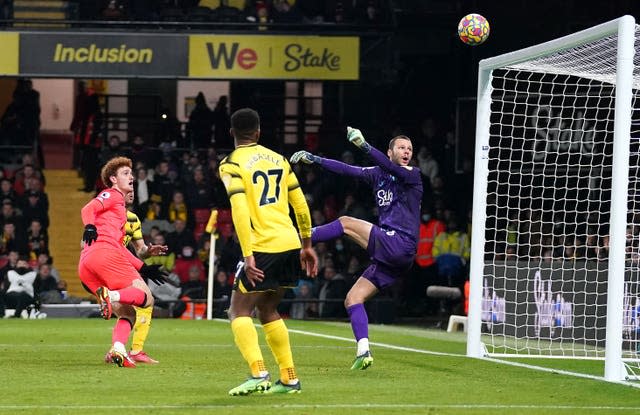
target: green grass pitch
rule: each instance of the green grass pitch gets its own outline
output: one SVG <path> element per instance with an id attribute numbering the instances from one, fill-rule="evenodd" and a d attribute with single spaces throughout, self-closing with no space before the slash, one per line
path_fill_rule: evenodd
<path id="1" fill-rule="evenodd" d="M 161 363 L 128 370 L 103 363 L 102 359 L 109 346 L 112 324 L 98 319 L 54 319 L 36 320 L 0 319 L 0 414 L 292 414 L 600 414 L 619 414 L 640 413 L 640 388 L 464 357 L 465 339 L 463 334 L 416 328 L 374 325 L 369 329 L 375 363 L 366 371 L 349 370 L 355 351 L 349 324 L 288 320 L 294 357 L 304 392 L 298 395 L 230 397 L 227 392 L 246 378 L 249 370 L 235 347 L 228 321 L 154 320 L 145 350 Z M 603 363 L 554 361 L 549 364 L 557 368 L 601 376 Z M 258 328 L 265 359 L 275 381 L 279 372 Z"/>

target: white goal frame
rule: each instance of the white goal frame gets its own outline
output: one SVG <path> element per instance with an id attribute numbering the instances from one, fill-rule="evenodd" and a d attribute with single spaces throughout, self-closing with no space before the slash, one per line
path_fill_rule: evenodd
<path id="1" fill-rule="evenodd" d="M 610 245 L 608 266 L 605 362 L 604 379 L 613 382 L 629 379 L 622 356 L 623 309 L 625 260 L 625 241 L 629 176 L 630 143 L 632 108 L 635 30 L 635 20 L 631 15 L 623 17 L 549 42 L 480 61 L 479 65 L 477 101 L 474 188 L 470 272 L 470 285 L 467 345 L 467 356 L 478 358 L 489 356 L 482 340 L 482 323 L 483 279 L 485 271 L 485 229 L 487 218 L 487 196 L 489 164 L 492 88 L 493 70 L 502 68 L 572 48 L 614 34 L 618 36 L 613 145 L 612 190 L 610 224 Z"/>

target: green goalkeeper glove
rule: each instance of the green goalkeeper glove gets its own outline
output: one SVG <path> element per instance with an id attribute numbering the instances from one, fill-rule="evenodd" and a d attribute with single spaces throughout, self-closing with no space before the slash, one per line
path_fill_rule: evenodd
<path id="1" fill-rule="evenodd" d="M 370 150 L 370 145 L 366 141 L 363 135 L 360 130 L 347 126 L 347 137 L 350 143 L 354 144 L 362 150 L 368 153 Z"/>
<path id="2" fill-rule="evenodd" d="M 307 164 L 311 164 L 316 163 L 320 165 L 321 161 L 320 157 L 314 155 L 306 151 L 298 151 L 291 156 L 290 161 L 293 164 L 300 162 Z"/>

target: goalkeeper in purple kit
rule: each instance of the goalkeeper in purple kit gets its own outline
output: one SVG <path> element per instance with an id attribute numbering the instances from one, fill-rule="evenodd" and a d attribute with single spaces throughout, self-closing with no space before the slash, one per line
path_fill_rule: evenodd
<path id="1" fill-rule="evenodd" d="M 386 156 L 366 142 L 360 130 L 347 127 L 347 139 L 370 156 L 377 165 L 372 167 L 351 166 L 341 162 L 316 156 L 306 151 L 299 151 L 292 155 L 291 163 L 317 164 L 327 170 L 338 174 L 359 178 L 371 185 L 378 210 L 379 218 L 378 226 L 353 217 L 343 216 L 327 224 L 312 229 L 312 243 L 327 241 L 346 235 L 367 251 L 371 258 L 371 265 L 366 269 L 347 294 L 345 301 L 345 306 L 349 314 L 352 328 L 357 344 L 356 358 L 350 369 L 364 370 L 372 364 L 373 360 L 369 347 L 368 332 L 368 318 L 363 303 L 373 297 L 379 290 L 392 285 L 399 275 L 410 269 L 415 257 L 419 232 L 421 204 L 423 190 L 420 170 L 409 165 L 413 152 L 411 140 L 407 136 L 399 135 L 390 140 Z"/>

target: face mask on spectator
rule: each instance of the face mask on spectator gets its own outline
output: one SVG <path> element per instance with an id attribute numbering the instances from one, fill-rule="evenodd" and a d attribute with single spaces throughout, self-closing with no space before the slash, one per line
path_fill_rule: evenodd
<path id="1" fill-rule="evenodd" d="M 424 222 L 428 222 L 430 220 L 431 216 L 430 214 L 423 214 L 422 217 L 422 221 Z"/>

